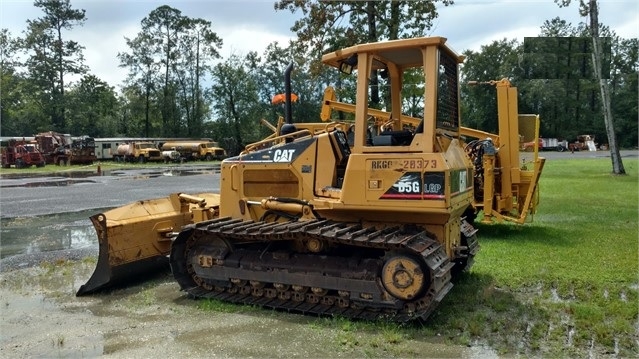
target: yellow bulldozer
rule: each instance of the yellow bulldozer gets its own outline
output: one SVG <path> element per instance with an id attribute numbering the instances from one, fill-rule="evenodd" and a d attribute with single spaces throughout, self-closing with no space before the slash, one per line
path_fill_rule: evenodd
<path id="1" fill-rule="evenodd" d="M 213 298 L 303 313 L 401 321 L 428 317 L 453 286 L 450 279 L 471 267 L 479 246 L 473 222 L 479 213 L 486 222 L 509 220 L 522 224 L 536 208 L 538 197 L 537 184 L 545 161 L 534 152 L 525 154 L 531 158 L 520 158 L 520 143 L 538 135 L 539 117 L 517 114 L 517 90 L 506 80 L 490 82 L 497 90 L 499 131 L 497 135 L 460 126 L 459 65 L 464 58 L 453 51 L 442 37 L 426 37 L 356 45 L 323 55 L 323 63 L 356 78 L 356 102 L 338 102 L 333 89 L 326 89 L 320 122 L 293 121 L 290 81 L 291 65 L 286 72 L 286 121 L 272 127 L 276 133 L 222 162 L 219 193 L 171 194 L 167 198 L 139 201 L 91 217 L 99 239 L 99 259 L 92 277 L 78 290 L 78 295 L 90 294 L 125 279 L 145 277 L 140 273 L 168 264 L 181 289 L 196 298 Z M 423 116 L 418 118 L 402 114 L 403 74 L 408 71 L 423 74 Z M 390 103 L 384 111 L 369 107 L 369 83 L 373 69 L 388 73 Z M 338 111 L 350 115 L 352 122 L 332 121 Z"/>

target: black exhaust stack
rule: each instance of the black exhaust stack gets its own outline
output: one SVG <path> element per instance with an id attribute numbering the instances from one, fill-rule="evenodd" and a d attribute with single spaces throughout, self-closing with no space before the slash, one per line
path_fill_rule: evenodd
<path id="1" fill-rule="evenodd" d="M 291 77 L 291 73 L 293 69 L 293 61 L 287 67 L 284 74 L 285 80 L 285 117 L 286 123 L 281 127 L 280 131 L 280 135 L 285 135 L 293 133 L 297 131 L 297 130 L 293 123 L 292 114 Z M 293 137 L 287 137 L 286 140 L 287 143 L 293 141 Z"/>
<path id="2" fill-rule="evenodd" d="M 288 124 L 293 124 L 292 117 L 292 112 L 291 79 L 291 73 L 293 69 L 293 61 L 287 67 L 284 74 L 285 80 L 285 119 Z"/>

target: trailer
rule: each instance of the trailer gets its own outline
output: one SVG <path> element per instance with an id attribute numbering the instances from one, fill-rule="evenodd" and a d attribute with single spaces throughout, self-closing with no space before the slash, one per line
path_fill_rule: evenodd
<path id="1" fill-rule="evenodd" d="M 540 138 L 541 144 L 541 150 L 548 151 L 555 151 L 562 152 L 567 150 L 568 148 L 568 143 L 565 139 L 561 141 L 556 138 Z"/>
<path id="2" fill-rule="evenodd" d="M 530 152 L 534 151 L 535 142 L 537 145 L 537 151 L 555 151 L 562 152 L 568 149 L 569 146 L 566 140 L 561 141 L 556 138 L 538 138 L 537 141 L 532 141 L 523 143 L 521 150 L 525 152 Z"/>

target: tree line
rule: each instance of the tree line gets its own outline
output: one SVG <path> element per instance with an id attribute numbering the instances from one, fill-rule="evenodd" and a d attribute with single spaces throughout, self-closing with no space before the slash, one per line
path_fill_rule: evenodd
<path id="1" fill-rule="evenodd" d="M 127 70 L 128 76 L 122 84 L 110 84 L 92 74 L 82 55 L 83 45 L 68 38 L 69 31 L 86 23 L 85 11 L 73 8 L 70 0 L 34 0 L 34 6 L 42 10 L 44 16 L 28 20 L 22 35 L 11 34 L 7 29 L 0 30 L 1 68 L 1 136 L 28 136 L 48 130 L 97 137 L 211 137 L 219 141 L 234 154 L 245 144 L 261 139 L 270 132 L 258 124 L 262 117 L 273 123 L 283 114 L 283 106 L 270 103 L 273 95 L 284 92 L 283 71 L 290 62 L 295 64 L 291 85 L 299 100 L 293 105 L 296 122 L 318 122 L 324 87 L 334 85 L 341 101 L 353 101 L 354 95 L 351 79 L 320 66 L 320 54 L 359 43 L 426 35 L 438 13 L 438 6 L 451 6 L 453 1 L 339 1 L 313 2 L 281 0 L 274 3 L 274 11 L 300 12 L 304 15 L 290 26 L 298 37 L 287 44 L 271 43 L 263 53 L 233 54 L 223 59 L 219 52 L 224 42 L 209 20 L 185 16 L 179 9 L 164 5 L 153 10 L 140 21 L 140 32 L 126 39 L 127 51 L 117 54 L 119 66 Z M 465 50 L 466 60 L 462 67 L 462 82 L 508 79 L 518 87 L 520 112 L 541 114 L 543 136 L 572 140 L 579 134 L 592 134 L 601 144 L 606 140 L 601 103 L 591 63 L 583 58 L 593 50 L 581 39 L 589 35 L 585 23 L 573 25 L 554 17 L 540 24 L 539 40 L 529 39 L 521 43 L 513 39 L 505 39 L 484 45 L 477 51 Z M 623 39 L 603 25 L 600 35 L 606 39 L 608 60 L 604 69 L 611 87 L 611 101 L 620 147 L 637 147 L 637 95 L 638 39 Z M 496 99 L 493 91 L 462 85 L 462 125 L 489 131 L 496 131 Z M 404 84 L 414 84 L 414 90 L 406 86 L 404 111 L 412 116 L 421 115 L 419 84 L 407 73 Z M 380 73 L 371 75 L 371 107 L 384 108 L 387 100 L 386 81 Z"/>

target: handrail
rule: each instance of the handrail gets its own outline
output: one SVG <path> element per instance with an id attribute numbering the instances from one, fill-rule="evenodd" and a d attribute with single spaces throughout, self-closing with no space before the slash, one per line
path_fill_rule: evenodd
<path id="1" fill-rule="evenodd" d="M 332 109 L 348 113 L 355 113 L 355 105 L 336 101 L 326 100 L 324 102 L 324 106 L 327 106 Z M 371 116 L 377 118 L 390 119 L 392 113 L 372 108 L 367 108 L 367 116 Z M 421 120 L 410 116 L 401 115 L 399 120 L 403 123 L 410 124 L 414 126 L 417 126 Z"/>
<path id="2" fill-rule="evenodd" d="M 272 137 L 269 136 L 268 138 L 250 144 L 245 147 L 245 150 L 240 153 L 240 156 L 245 155 L 251 152 L 255 151 L 256 147 L 258 147 L 263 144 L 277 141 L 292 137 L 300 136 L 305 134 L 311 137 L 315 136 L 309 129 L 303 129 L 289 134 Z"/>

